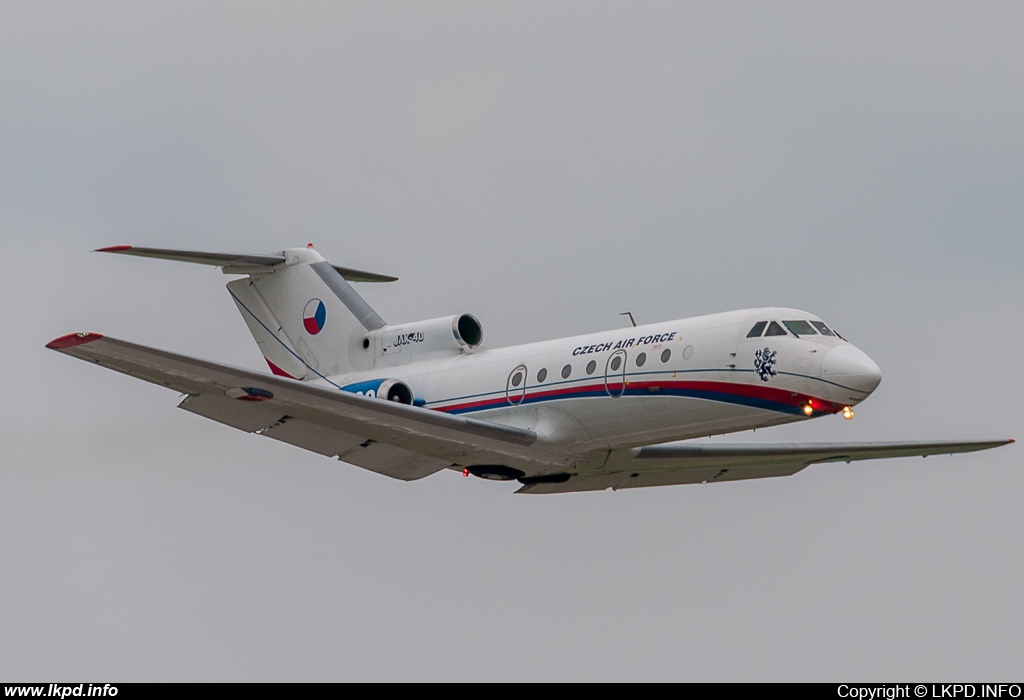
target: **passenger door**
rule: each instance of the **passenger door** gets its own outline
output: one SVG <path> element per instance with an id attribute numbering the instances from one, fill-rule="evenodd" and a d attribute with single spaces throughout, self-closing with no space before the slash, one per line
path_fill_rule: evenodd
<path id="1" fill-rule="evenodd" d="M 513 405 L 519 405 L 524 399 L 526 390 L 527 370 L 526 365 L 518 365 L 510 374 L 507 380 L 506 391 L 506 396 L 509 403 Z"/>
<path id="2" fill-rule="evenodd" d="M 618 397 L 622 396 L 625 390 L 625 376 L 627 355 L 624 350 L 618 350 L 609 357 L 606 364 L 605 375 L 605 387 L 608 394 L 613 397 Z"/>

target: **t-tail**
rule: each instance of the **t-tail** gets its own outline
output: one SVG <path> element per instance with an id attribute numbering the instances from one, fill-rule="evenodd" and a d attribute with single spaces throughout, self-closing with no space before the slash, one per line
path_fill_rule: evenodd
<path id="1" fill-rule="evenodd" d="M 288 249 L 272 254 L 239 254 L 113 246 L 98 251 L 220 266 L 226 274 L 245 275 L 228 283 L 227 287 L 272 372 L 287 377 L 306 380 L 369 369 L 374 366 L 374 352 L 367 352 L 366 337 L 386 327 L 385 322 L 350 285 L 349 281 L 381 282 L 394 281 L 394 277 L 333 266 L 311 247 Z"/>

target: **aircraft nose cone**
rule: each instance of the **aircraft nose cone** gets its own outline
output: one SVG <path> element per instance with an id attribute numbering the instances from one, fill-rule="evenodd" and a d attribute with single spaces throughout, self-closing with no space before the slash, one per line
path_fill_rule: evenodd
<path id="1" fill-rule="evenodd" d="M 823 361 L 822 370 L 823 378 L 841 385 L 866 393 L 871 393 L 879 384 L 881 380 L 881 371 L 875 362 L 863 352 L 853 346 L 846 345 L 834 348 L 827 353 Z"/>

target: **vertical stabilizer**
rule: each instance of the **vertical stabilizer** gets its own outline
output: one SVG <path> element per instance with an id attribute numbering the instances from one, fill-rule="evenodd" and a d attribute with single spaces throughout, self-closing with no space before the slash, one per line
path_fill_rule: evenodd
<path id="1" fill-rule="evenodd" d="M 362 338 L 369 332 L 385 326 L 384 321 L 355 291 L 349 283 L 317 252 L 310 248 L 284 250 L 284 263 L 265 270 L 249 272 L 248 278 L 231 281 L 227 286 L 272 371 L 292 378 L 309 379 L 367 369 L 373 365 L 373 349 L 363 347 Z"/>
<path id="2" fill-rule="evenodd" d="M 312 247 L 290 249 L 268 254 L 232 253 L 140 247 L 129 245 L 117 245 L 100 249 L 96 252 L 170 260 L 221 267 L 226 274 L 247 275 L 229 283 L 227 287 L 272 371 L 281 376 L 307 380 L 372 368 L 374 345 L 362 343 L 366 334 L 383 327 L 386 323 L 355 291 L 346 279 L 367 282 L 393 282 L 396 277 L 331 265 Z"/>

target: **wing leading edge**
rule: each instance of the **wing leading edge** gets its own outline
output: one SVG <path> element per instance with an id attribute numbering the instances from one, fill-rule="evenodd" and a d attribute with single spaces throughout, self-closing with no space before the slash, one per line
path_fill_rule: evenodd
<path id="1" fill-rule="evenodd" d="M 537 441 L 534 432 L 386 401 L 181 355 L 91 333 L 82 333 L 57 338 L 46 347 L 188 395 L 179 407 L 239 429 L 270 437 L 402 480 L 416 480 L 450 466 L 495 463 L 515 465 L 528 472 L 549 471 L 559 464 L 557 456 L 530 447 Z"/>
<path id="2" fill-rule="evenodd" d="M 525 485 L 517 492 L 538 494 L 648 487 L 653 486 L 718 482 L 793 475 L 812 464 L 916 456 L 925 456 L 979 451 L 1014 443 L 1013 439 L 987 441 L 885 442 L 861 443 L 792 443 L 746 444 L 681 443 L 646 446 L 638 449 L 617 451 L 610 454 L 601 472 L 573 476 L 561 483 L 534 483 Z"/>

